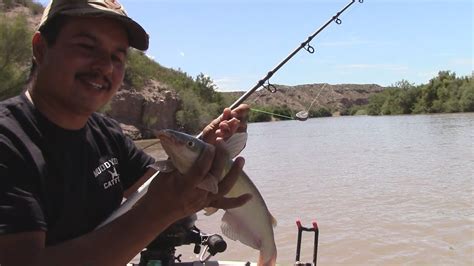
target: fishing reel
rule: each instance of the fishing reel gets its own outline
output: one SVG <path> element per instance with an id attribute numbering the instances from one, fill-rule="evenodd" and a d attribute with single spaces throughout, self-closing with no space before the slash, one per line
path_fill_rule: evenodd
<path id="1" fill-rule="evenodd" d="M 217 234 L 206 234 L 201 231 L 194 225 L 197 217 L 194 213 L 194 215 L 181 219 L 169 227 L 159 235 L 147 246 L 145 250 L 140 253 L 140 261 L 139 266 L 160 265 L 167 266 L 171 266 L 181 262 L 181 255 L 175 256 L 176 247 L 183 245 L 187 245 L 194 244 L 194 254 L 200 254 L 200 261 L 202 262 L 206 261 L 212 256 L 225 251 L 227 247 L 227 244 L 221 236 Z M 201 253 L 202 246 L 204 249 Z"/>

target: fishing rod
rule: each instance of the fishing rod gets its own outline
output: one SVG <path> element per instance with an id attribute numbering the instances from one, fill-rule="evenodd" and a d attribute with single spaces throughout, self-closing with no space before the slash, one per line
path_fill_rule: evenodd
<path id="1" fill-rule="evenodd" d="M 282 67 L 302 49 L 305 49 L 308 53 L 313 54 L 315 51 L 314 47 L 310 45 L 310 42 L 321 32 L 330 24 L 334 21 L 338 25 L 342 24 L 342 20 L 338 17 L 344 12 L 352 5 L 357 1 L 355 0 L 351 0 L 345 7 L 338 12 L 322 26 L 311 35 L 283 60 L 275 67 L 270 71 L 261 79 L 257 82 L 255 86 L 250 89 L 246 92 L 232 104 L 229 108 L 232 110 L 236 108 L 241 104 L 260 87 L 263 87 L 272 93 L 276 93 L 277 89 L 274 85 L 269 82 L 270 78 Z M 305 111 L 297 112 L 296 119 L 304 122 L 309 117 L 309 112 Z M 145 146 L 143 149 L 145 149 L 158 143 L 158 141 Z M 203 132 L 202 130 L 196 137 L 202 139 Z M 356 0 L 360 3 L 364 3 L 364 0 Z"/>
<path id="2" fill-rule="evenodd" d="M 273 69 L 266 74 L 266 76 L 259 80 L 255 86 L 249 90 L 233 103 L 229 108 L 232 110 L 236 108 L 241 104 L 252 94 L 259 88 L 263 87 L 274 94 L 277 90 L 276 87 L 269 82 L 270 78 L 284 65 L 295 55 L 302 49 L 304 49 L 312 55 L 315 51 L 314 47 L 310 45 L 310 42 L 322 31 L 330 24 L 334 21 L 334 22 L 339 25 L 343 22 L 339 17 L 342 13 L 346 11 L 350 6 L 356 2 L 356 0 L 351 0 L 343 9 L 338 12 L 314 33 L 307 38 L 307 40 L 302 43 L 291 53 Z M 144 184 L 123 203 L 120 208 L 113 213 L 101 224 L 97 227 L 99 228 L 120 216 L 132 208 L 139 199 L 145 195 L 152 180 L 157 176 L 160 171 L 158 171 L 150 177 Z M 202 130 L 196 138 L 202 138 L 203 132 Z M 364 0 L 358 0 L 359 3 L 363 3 Z M 159 142 L 157 142 L 145 147 L 146 148 Z"/>
<path id="3" fill-rule="evenodd" d="M 238 99 L 230 106 L 230 109 L 234 109 L 244 102 L 249 96 L 255 92 L 258 88 L 263 87 L 272 93 L 275 93 L 277 90 L 275 86 L 269 82 L 270 78 L 283 66 L 295 55 L 302 49 L 304 49 L 312 55 L 315 51 L 314 47 L 310 45 L 310 42 L 322 31 L 330 24 L 334 21 L 334 22 L 339 25 L 343 22 L 339 17 L 342 13 L 346 11 L 350 6 L 356 2 L 356 0 L 353 0 L 349 3 L 315 32 L 307 38 L 307 40 L 302 43 L 291 53 L 273 69 L 267 73 L 265 77 L 258 81 L 254 87 L 250 89 Z M 359 3 L 363 3 L 365 0 L 358 0 Z M 201 137 L 202 135 L 202 131 L 198 136 Z"/>

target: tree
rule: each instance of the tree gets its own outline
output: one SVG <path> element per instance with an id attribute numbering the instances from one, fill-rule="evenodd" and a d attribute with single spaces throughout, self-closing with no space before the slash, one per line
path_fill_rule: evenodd
<path id="1" fill-rule="evenodd" d="M 474 112 L 474 82 L 472 77 L 467 79 L 466 79 L 460 89 L 462 92 L 459 103 L 460 103 L 460 107 L 461 111 L 466 112 Z"/>
<path id="2" fill-rule="evenodd" d="M 196 78 L 196 85 L 195 89 L 198 94 L 199 94 L 201 98 L 206 101 L 211 102 L 214 100 L 216 94 L 216 90 L 215 92 L 216 87 L 214 83 L 210 77 L 205 75 L 201 72 Z"/>
<path id="3" fill-rule="evenodd" d="M 261 106 L 254 106 L 251 110 L 249 117 L 249 122 L 268 122 L 272 120 L 271 110 L 267 107 Z"/>
<path id="4" fill-rule="evenodd" d="M 314 109 L 309 110 L 309 117 L 313 118 L 313 117 L 317 118 L 318 117 L 331 117 L 332 115 L 331 111 L 328 109 L 324 107 L 318 109 L 316 110 L 312 110 Z"/>
<path id="5" fill-rule="evenodd" d="M 182 108 L 176 113 L 176 117 L 178 124 L 183 131 L 188 132 L 195 132 L 201 128 L 203 123 L 199 118 L 202 116 L 202 105 L 199 101 L 198 97 L 191 91 L 181 91 L 180 95 L 182 102 Z"/>
<path id="6" fill-rule="evenodd" d="M 381 93 L 374 94 L 370 96 L 369 97 L 369 102 L 367 106 L 367 113 L 370 115 L 381 115 L 382 113 L 381 109 L 385 101 L 385 96 L 382 91 Z"/>
<path id="7" fill-rule="evenodd" d="M 400 81 L 380 93 L 373 95 L 369 98 L 369 103 L 367 106 L 367 111 L 369 115 L 377 115 L 381 114 L 386 115 L 394 114 L 427 113 L 442 113 L 468 111 L 473 110 L 474 93 L 473 90 L 472 77 L 456 77 L 455 72 L 445 71 L 440 71 L 437 76 L 431 79 L 428 84 L 416 86 L 405 80 Z"/>

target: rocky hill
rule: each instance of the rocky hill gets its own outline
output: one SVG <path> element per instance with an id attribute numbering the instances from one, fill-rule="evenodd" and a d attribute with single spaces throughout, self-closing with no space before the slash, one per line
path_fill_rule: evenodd
<path id="1" fill-rule="evenodd" d="M 264 89 L 261 89 L 250 96 L 246 103 L 253 105 L 262 107 L 271 106 L 276 106 L 287 107 L 293 110 L 303 110 L 324 108 L 331 111 L 335 115 L 342 113 L 354 105 L 363 105 L 368 103 L 368 97 L 373 94 L 381 92 L 384 88 L 375 84 L 339 84 L 333 85 L 325 83 L 309 84 L 293 86 L 275 85 L 278 90 L 274 93 Z M 231 92 L 226 94 L 230 97 L 236 99 L 241 96 L 245 92 Z"/>
<path id="2" fill-rule="evenodd" d="M 177 92 L 167 85 L 150 79 L 140 91 L 135 90 L 124 84 L 119 92 L 115 95 L 107 106 L 103 110 L 104 113 L 120 122 L 124 132 L 134 139 L 151 138 L 155 137 L 154 131 L 167 128 L 177 128 L 176 117 L 176 113 L 180 108 L 181 104 L 181 100 Z"/>

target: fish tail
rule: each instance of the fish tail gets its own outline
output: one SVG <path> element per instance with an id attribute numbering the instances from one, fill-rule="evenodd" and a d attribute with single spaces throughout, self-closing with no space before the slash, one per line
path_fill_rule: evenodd
<path id="1" fill-rule="evenodd" d="M 262 252 L 260 252 L 260 253 L 257 265 L 260 266 L 272 266 L 276 265 L 276 262 L 277 254 L 276 250 L 275 250 L 271 257 L 265 261 L 265 259 Z"/>

